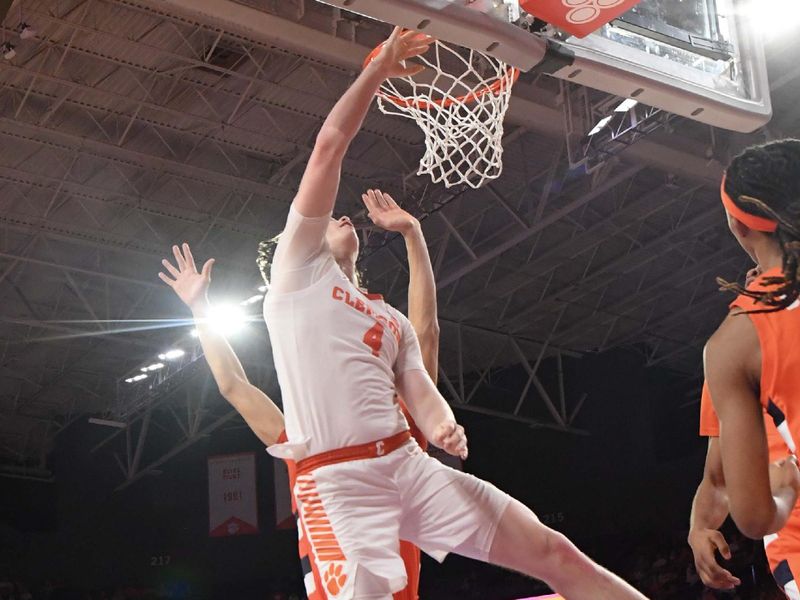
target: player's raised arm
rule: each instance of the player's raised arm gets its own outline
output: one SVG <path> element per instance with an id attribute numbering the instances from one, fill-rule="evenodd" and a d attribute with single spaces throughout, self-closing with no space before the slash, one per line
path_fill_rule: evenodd
<path id="1" fill-rule="evenodd" d="M 720 421 L 720 448 L 731 515 L 741 532 L 754 539 L 776 532 L 785 525 L 797 500 L 800 478 L 796 464 L 790 460 L 776 467 L 772 483 L 768 458 L 768 451 L 761 406 L 758 394 L 761 355 L 758 338 L 753 324 L 745 315 L 728 317 L 708 342 L 705 352 L 705 371 L 714 405 Z"/>
<path id="2" fill-rule="evenodd" d="M 207 295 L 214 259 L 209 259 L 198 273 L 189 245 L 185 243 L 182 248 L 172 246 L 177 267 L 165 259 L 161 262 L 169 275 L 158 273 L 160 277 L 192 311 L 205 357 L 221 394 L 239 413 L 251 429 L 266 446 L 276 443 L 284 425 L 283 414 L 267 395 L 250 383 L 240 362 L 224 336 L 214 330 L 207 322 L 209 304 Z"/>
<path id="3" fill-rule="evenodd" d="M 434 384 L 438 382 L 438 364 L 440 333 L 438 318 L 436 286 L 428 248 L 419 222 L 414 218 L 413 226 L 404 235 L 408 257 L 409 268 L 408 316 L 418 338 L 425 368 Z"/>
<path id="4" fill-rule="evenodd" d="M 409 267 L 408 317 L 418 338 L 424 366 L 434 383 L 438 381 L 438 359 L 440 330 L 438 321 L 436 288 L 434 275 L 426 242 L 419 221 L 399 206 L 391 196 L 378 190 L 368 190 L 362 197 L 370 219 L 378 226 L 385 230 L 398 232 L 403 236 L 407 251 Z"/>
<path id="5" fill-rule="evenodd" d="M 356 80 L 336 104 L 326 119 L 321 128 L 293 204 L 294 208 L 302 215 L 310 218 L 326 216 L 332 212 L 338 190 L 342 161 L 349 146 L 361 127 L 372 101 L 382 82 L 388 78 L 415 74 L 423 68 L 418 65 L 405 65 L 405 61 L 426 52 L 432 41 L 430 37 L 411 31 L 403 32 L 396 27 L 379 54 L 361 73 Z"/>
<path id="6" fill-rule="evenodd" d="M 401 348 L 395 366 L 397 390 L 404 401 L 417 425 L 430 442 L 451 454 L 466 459 L 468 454 L 467 439 L 463 427 L 457 424 L 453 411 L 438 391 L 433 380 L 438 370 L 438 353 L 439 331 L 436 307 L 436 289 L 428 252 L 418 221 L 397 205 L 392 197 L 377 190 L 369 190 L 362 198 L 368 210 L 369 216 L 375 224 L 389 231 L 398 231 L 404 235 L 409 254 L 410 276 L 409 303 L 409 320 L 402 320 Z"/>
<path id="7" fill-rule="evenodd" d="M 414 32 L 404 32 L 396 28 L 378 55 L 362 72 L 336 104 L 324 122 L 318 135 L 273 258 L 271 270 L 270 293 L 294 292 L 311 285 L 323 271 L 315 266 L 318 261 L 326 257 L 326 234 L 333 225 L 330 219 L 338 192 L 343 159 L 348 148 L 361 126 L 371 103 L 382 82 L 389 77 L 411 75 L 422 69 L 419 65 L 406 65 L 404 61 L 424 53 L 432 41 L 430 37 Z"/>

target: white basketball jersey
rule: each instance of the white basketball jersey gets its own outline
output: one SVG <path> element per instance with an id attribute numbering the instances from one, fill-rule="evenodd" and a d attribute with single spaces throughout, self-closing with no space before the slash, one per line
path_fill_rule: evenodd
<path id="1" fill-rule="evenodd" d="M 276 371 L 281 389 L 288 443 L 270 447 L 270 453 L 281 458 L 299 459 L 322 452 L 381 439 L 407 429 L 408 425 L 395 400 L 395 376 L 405 371 L 424 368 L 417 338 L 407 318 L 376 295 L 368 295 L 352 285 L 325 247 L 312 261 L 319 278 L 308 286 L 291 292 L 270 291 L 265 298 L 264 314 L 272 344 Z M 288 222 L 304 218 L 294 211 Z"/>

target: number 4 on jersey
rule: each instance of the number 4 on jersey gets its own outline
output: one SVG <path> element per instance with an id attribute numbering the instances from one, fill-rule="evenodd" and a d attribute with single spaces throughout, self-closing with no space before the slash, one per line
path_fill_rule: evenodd
<path id="1" fill-rule="evenodd" d="M 380 354 L 384 332 L 384 325 L 380 322 L 376 322 L 374 326 L 368 330 L 364 336 L 363 341 L 372 351 L 373 356 L 379 356 Z"/>

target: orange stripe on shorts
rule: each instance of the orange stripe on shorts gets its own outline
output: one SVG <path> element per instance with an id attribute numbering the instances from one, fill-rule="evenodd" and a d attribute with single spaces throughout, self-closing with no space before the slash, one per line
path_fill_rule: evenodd
<path id="1" fill-rule="evenodd" d="M 302 475 L 297 478 L 296 487 L 296 498 L 301 508 L 300 512 L 306 534 L 313 550 L 320 561 L 346 561 L 344 554 L 339 545 L 321 499 L 316 488 L 316 484 L 310 475 Z"/>

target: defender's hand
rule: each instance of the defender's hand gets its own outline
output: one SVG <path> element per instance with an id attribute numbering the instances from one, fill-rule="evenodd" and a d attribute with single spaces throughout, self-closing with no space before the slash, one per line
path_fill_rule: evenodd
<path id="1" fill-rule="evenodd" d="M 391 196 L 376 189 L 377 190 L 369 190 L 362 195 L 362 199 L 368 211 L 368 216 L 375 225 L 385 230 L 405 234 L 413 229 L 418 223 L 417 219 L 399 206 Z"/>
<path id="2" fill-rule="evenodd" d="M 167 259 L 162 260 L 162 264 L 172 278 L 162 272 L 158 274 L 159 278 L 172 288 L 181 300 L 192 310 L 198 309 L 207 302 L 207 292 L 210 282 L 211 271 L 215 260 L 210 258 L 203 266 L 202 270 L 198 273 L 189 245 L 184 243 L 182 249 L 177 246 L 173 246 L 173 252 L 177 266 L 173 266 Z"/>
<path id="3" fill-rule="evenodd" d="M 425 54 L 433 41 L 431 37 L 411 30 L 403 32 L 401 27 L 395 27 L 391 35 L 383 45 L 381 50 L 373 62 L 381 71 L 386 78 L 412 76 L 420 72 L 425 68 L 421 65 L 408 64 L 404 61 Z"/>
<path id="4" fill-rule="evenodd" d="M 717 589 L 731 589 L 741 584 L 740 580 L 734 576 L 717 562 L 716 550 L 727 560 L 731 560 L 731 551 L 724 537 L 719 531 L 711 529 L 690 530 L 688 541 L 693 553 L 696 569 L 702 581 L 706 586 Z"/>
<path id="5" fill-rule="evenodd" d="M 782 460 L 772 463 L 769 468 L 770 482 L 773 493 L 785 488 L 789 488 L 793 489 L 796 495 L 800 490 L 800 471 L 798 467 L 797 457 L 791 456 Z"/>
<path id="6" fill-rule="evenodd" d="M 431 442 L 453 456 L 457 456 L 464 460 L 468 457 L 467 439 L 465 433 L 464 428 L 453 421 L 448 420 L 438 426 L 435 431 Z"/>

